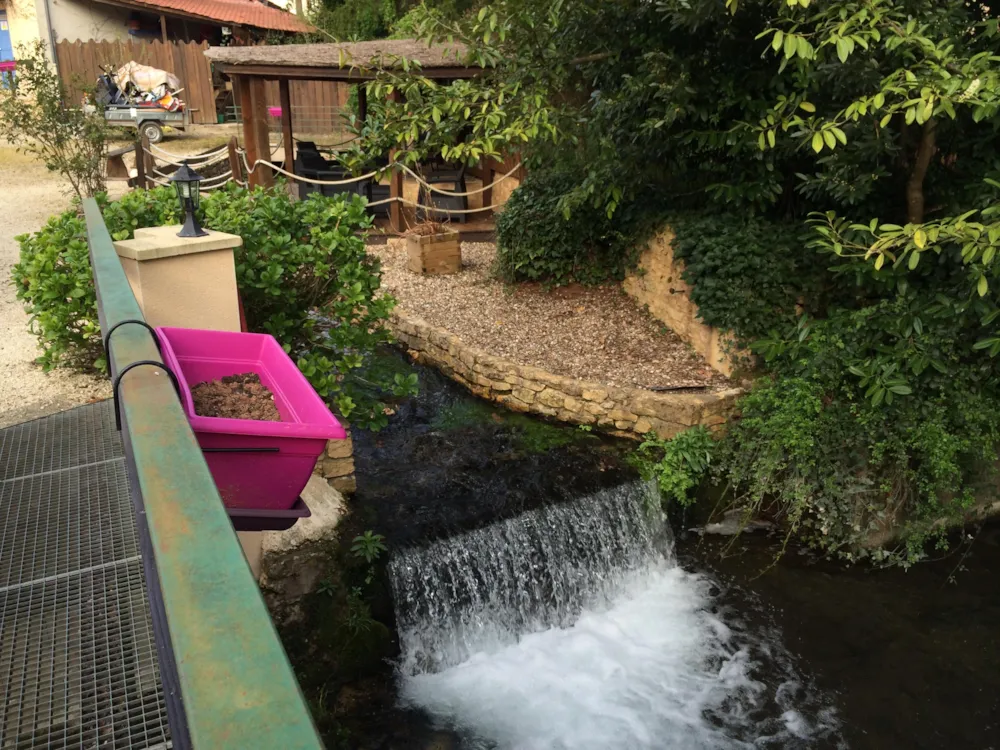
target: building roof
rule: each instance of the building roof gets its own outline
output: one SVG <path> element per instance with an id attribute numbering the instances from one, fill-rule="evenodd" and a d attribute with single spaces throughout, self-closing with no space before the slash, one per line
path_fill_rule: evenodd
<path id="1" fill-rule="evenodd" d="M 253 0 L 119 0 L 121 4 L 155 12 L 199 18 L 219 24 L 245 26 L 262 29 L 289 32 L 305 32 L 312 31 L 313 27 L 305 21 L 290 13 Z"/>
<path id="2" fill-rule="evenodd" d="M 451 77 L 461 77 L 460 71 L 476 67 L 466 63 L 467 48 L 459 43 L 429 45 L 423 41 L 412 39 L 397 40 L 380 40 L 349 43 L 327 43 L 234 47 L 210 47 L 205 53 L 210 60 L 228 67 L 263 70 L 276 73 L 293 69 L 310 69 L 318 75 L 322 68 L 332 73 L 323 77 L 338 78 L 347 76 L 334 71 L 369 70 L 379 67 L 396 67 L 402 58 L 418 62 L 426 75 L 447 73 Z"/>

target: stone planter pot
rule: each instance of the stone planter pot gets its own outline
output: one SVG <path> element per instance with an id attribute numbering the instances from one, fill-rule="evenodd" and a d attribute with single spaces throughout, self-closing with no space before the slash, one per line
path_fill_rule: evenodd
<path id="1" fill-rule="evenodd" d="M 462 264 L 459 233 L 455 231 L 449 231 L 423 236 L 417 236 L 411 235 L 407 237 L 408 269 L 413 272 L 424 274 L 443 274 L 460 272 Z"/>

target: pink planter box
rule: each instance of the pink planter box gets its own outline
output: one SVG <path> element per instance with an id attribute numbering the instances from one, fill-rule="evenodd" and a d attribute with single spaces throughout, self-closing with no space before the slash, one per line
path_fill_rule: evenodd
<path id="1" fill-rule="evenodd" d="M 161 342 L 164 361 L 177 376 L 181 389 L 182 406 L 201 447 L 222 499 L 227 508 L 282 510 L 291 508 L 308 481 L 318 458 L 322 455 L 328 439 L 345 439 L 346 432 L 275 339 L 270 335 L 163 327 L 155 329 Z M 274 395 L 281 422 L 196 416 L 190 389 L 196 384 L 248 372 L 254 372 Z"/>
<path id="2" fill-rule="evenodd" d="M 279 105 L 278 107 L 272 106 L 268 106 L 267 110 L 270 116 L 277 118 L 282 118 L 282 109 Z"/>

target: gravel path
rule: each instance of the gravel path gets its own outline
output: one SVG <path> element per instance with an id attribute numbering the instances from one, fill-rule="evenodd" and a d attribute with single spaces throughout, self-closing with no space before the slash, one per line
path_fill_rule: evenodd
<path id="1" fill-rule="evenodd" d="M 6 197 L 4 218 L 0 225 L 0 369 L 0 427 L 16 423 L 110 396 L 110 387 L 105 381 L 64 371 L 56 371 L 46 374 L 33 362 L 39 355 L 36 338 L 28 332 L 29 319 L 20 302 L 16 300 L 13 286 L 9 281 L 11 267 L 18 259 L 19 247 L 14 238 L 20 234 L 38 230 L 52 214 L 65 210 L 70 202 L 63 190 L 61 181 L 41 166 L 5 147 L 0 147 L 0 194 Z"/>
<path id="2" fill-rule="evenodd" d="M 560 374 L 618 386 L 649 387 L 703 386 L 714 389 L 732 387 L 728 380 L 711 369 L 708 364 L 674 333 L 648 315 L 615 284 L 596 287 L 571 286 L 548 291 L 536 283 L 507 288 L 489 275 L 496 249 L 492 243 L 463 243 L 463 272 L 451 275 L 423 276 L 407 270 L 405 241 L 391 240 L 388 244 L 371 248 L 383 261 L 383 287 L 398 298 L 402 308 L 432 324 L 448 329 L 468 343 L 492 354 Z"/>

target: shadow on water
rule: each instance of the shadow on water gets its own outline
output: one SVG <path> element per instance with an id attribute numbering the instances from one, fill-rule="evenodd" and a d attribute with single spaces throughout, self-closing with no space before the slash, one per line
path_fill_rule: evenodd
<path id="1" fill-rule="evenodd" d="M 983 531 L 957 571 L 958 557 L 903 572 L 840 568 L 792 551 L 769 569 L 777 544 L 765 537 L 744 537 L 726 557 L 719 556 L 726 540 L 680 533 L 668 569 L 654 571 L 654 580 L 612 612 L 611 623 L 657 641 L 679 599 L 695 602 L 677 623 L 701 622 L 711 634 L 691 642 L 692 650 L 715 644 L 688 681 L 732 673 L 745 640 L 772 662 L 760 672 L 744 675 L 752 688 L 754 679 L 778 685 L 778 690 L 741 692 L 743 705 L 705 705 L 695 720 L 709 729 L 691 740 L 652 741 L 640 747 L 703 747 L 1000 748 L 1000 584 L 1000 527 Z M 567 503 L 635 480 L 623 457 L 632 445 L 514 414 L 478 400 L 433 371 L 420 368 L 421 394 L 400 404 L 387 429 L 354 437 L 358 490 L 343 530 L 342 547 L 365 528 L 383 534 L 392 551 L 427 549 L 431 542 L 464 534 L 492 534 L 490 527 L 554 503 Z M 381 581 L 370 590 L 371 614 L 387 626 L 387 638 L 372 644 L 360 667 L 340 657 L 326 660 L 326 641 L 313 632 L 286 642 L 330 748 L 434 748 L 438 750 L 497 747 L 496 743 L 478 743 L 446 717 L 476 685 L 430 675 L 421 682 L 397 682 L 394 668 L 401 654 L 384 566 Z M 503 667 L 524 672 L 524 680 L 545 688 L 537 660 L 552 658 L 555 669 L 573 668 L 572 659 L 558 661 L 558 650 L 574 640 L 557 636 L 531 635 L 528 651 L 505 652 Z M 809 704 L 811 716 L 786 710 L 773 737 L 733 736 L 723 731 L 741 711 L 775 711 L 790 701 Z M 795 722 L 817 723 L 817 716 L 835 716 L 836 732 L 802 734 Z M 424 696 L 415 703 L 437 710 L 437 721 L 421 710 L 399 707 L 400 689 Z M 595 616 L 583 623 L 584 643 L 600 638 L 607 621 Z M 630 662 L 636 681 L 663 682 L 638 659 Z M 394 351 L 384 355 L 380 367 L 410 368 Z M 329 612 L 320 607 L 306 623 L 319 629 Z M 533 700 L 511 706 L 528 722 Z M 482 679 L 495 679 L 499 666 L 490 663 Z M 781 691 L 808 692 L 810 696 L 783 695 Z M 552 742 L 531 747 L 573 747 Z M 583 651 L 577 661 L 596 658 Z"/>

